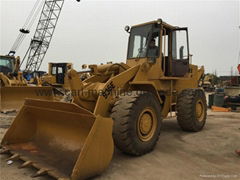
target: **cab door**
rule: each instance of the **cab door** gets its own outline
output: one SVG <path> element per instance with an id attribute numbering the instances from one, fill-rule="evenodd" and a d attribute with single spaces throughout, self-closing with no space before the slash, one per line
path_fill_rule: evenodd
<path id="1" fill-rule="evenodd" d="M 64 80 L 66 68 L 66 64 L 65 63 L 61 63 L 57 65 L 57 70 L 56 79 L 56 83 L 60 84 L 64 84 Z"/>
<path id="2" fill-rule="evenodd" d="M 172 31 L 172 58 L 171 75 L 175 77 L 181 77 L 185 75 L 185 74 L 189 72 L 189 51 L 188 36 L 188 32 L 187 28 L 179 28 Z"/>

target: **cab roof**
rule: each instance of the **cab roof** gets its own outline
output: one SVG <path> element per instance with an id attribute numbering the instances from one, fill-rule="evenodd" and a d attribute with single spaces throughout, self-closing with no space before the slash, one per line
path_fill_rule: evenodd
<path id="1" fill-rule="evenodd" d="M 148 22 L 135 25 L 131 26 L 134 27 L 136 27 L 145 25 L 150 24 L 161 24 L 166 27 L 170 29 L 174 29 L 179 28 L 178 26 L 174 26 L 166 23 L 167 22 L 162 21 L 162 19 L 156 19 L 158 20 L 150 21 Z"/>
<path id="2" fill-rule="evenodd" d="M 15 59 L 15 57 L 13 56 L 4 55 L 0 55 L 0 58 L 13 59 Z"/>

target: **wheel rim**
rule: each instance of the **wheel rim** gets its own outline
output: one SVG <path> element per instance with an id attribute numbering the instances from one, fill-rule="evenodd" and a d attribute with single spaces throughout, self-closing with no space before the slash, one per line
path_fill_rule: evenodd
<path id="1" fill-rule="evenodd" d="M 196 112 L 197 120 L 201 122 L 202 120 L 203 122 L 204 116 L 204 105 L 202 100 L 198 100 L 196 104 Z"/>
<path id="2" fill-rule="evenodd" d="M 145 108 L 141 113 L 138 119 L 137 127 L 138 135 L 139 139 L 143 141 L 149 141 L 153 136 L 156 130 L 157 124 L 157 118 L 155 113 L 153 109 L 151 108 Z"/>

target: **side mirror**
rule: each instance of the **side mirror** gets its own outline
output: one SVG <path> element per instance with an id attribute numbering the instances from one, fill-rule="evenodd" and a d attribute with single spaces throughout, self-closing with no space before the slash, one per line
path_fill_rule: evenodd
<path id="1" fill-rule="evenodd" d="M 130 28 L 127 24 L 127 26 L 125 26 L 124 30 L 128 33 L 130 33 Z"/>

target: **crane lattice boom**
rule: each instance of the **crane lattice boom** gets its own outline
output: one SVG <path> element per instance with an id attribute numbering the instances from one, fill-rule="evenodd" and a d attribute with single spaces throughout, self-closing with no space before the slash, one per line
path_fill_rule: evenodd
<path id="1" fill-rule="evenodd" d="M 25 61 L 25 58 L 27 58 L 26 64 L 25 71 L 38 71 L 40 67 L 48 48 L 52 38 L 57 22 L 61 12 L 63 6 L 64 0 L 45 0 L 38 24 L 33 38 L 31 41 L 30 46 L 27 52 L 24 57 L 23 61 Z"/>

